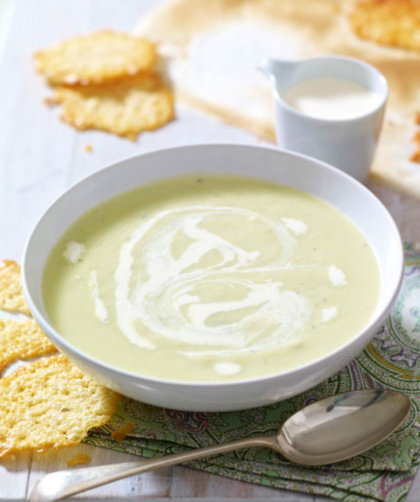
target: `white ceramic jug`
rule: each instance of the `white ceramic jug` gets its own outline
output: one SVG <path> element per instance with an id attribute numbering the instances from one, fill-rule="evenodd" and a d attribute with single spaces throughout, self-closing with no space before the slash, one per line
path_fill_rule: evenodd
<path id="1" fill-rule="evenodd" d="M 374 155 L 382 125 L 388 91 L 386 79 L 378 70 L 359 60 L 338 56 L 325 56 L 299 60 L 263 60 L 259 69 L 268 76 L 271 82 L 275 101 L 275 113 L 277 141 L 280 148 L 294 151 L 314 157 L 337 167 L 362 182 L 366 180 Z M 372 109 L 353 118 L 339 119 L 327 119 L 308 116 L 289 106 L 283 99 L 284 93 L 297 84 L 308 80 L 324 78 L 344 79 L 358 84 L 375 93 L 379 98 L 377 105 Z"/>

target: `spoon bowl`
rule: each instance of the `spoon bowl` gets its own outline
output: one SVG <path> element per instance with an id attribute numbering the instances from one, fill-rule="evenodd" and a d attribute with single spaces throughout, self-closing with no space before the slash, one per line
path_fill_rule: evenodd
<path id="1" fill-rule="evenodd" d="M 371 389 L 340 394 L 327 398 L 310 405 L 294 414 L 285 422 L 276 435 L 248 438 L 153 459 L 146 459 L 132 462 L 62 471 L 49 474 L 36 483 L 30 495 L 29 502 L 53 502 L 120 479 L 156 469 L 167 467 L 210 456 L 256 446 L 271 448 L 293 462 L 306 465 L 317 465 L 328 464 L 344 460 L 364 452 L 384 440 L 405 421 L 410 411 L 411 403 L 406 396 L 396 391 L 377 389 Z"/>
<path id="2" fill-rule="evenodd" d="M 363 452 L 380 443 L 400 426 L 407 417 L 410 411 L 410 400 L 404 395 L 395 391 L 379 389 L 372 389 L 341 394 L 324 399 L 306 407 L 291 416 L 279 431 L 277 436 L 277 440 L 281 453 L 290 460 L 297 463 L 307 465 L 320 465 L 338 462 L 350 458 Z"/>

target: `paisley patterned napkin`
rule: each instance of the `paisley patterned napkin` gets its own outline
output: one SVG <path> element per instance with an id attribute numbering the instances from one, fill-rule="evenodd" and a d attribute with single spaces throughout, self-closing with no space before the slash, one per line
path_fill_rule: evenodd
<path id="1" fill-rule="evenodd" d="M 412 480 L 420 461 L 420 424 L 418 417 L 420 402 L 420 245 L 405 244 L 406 264 L 403 288 L 390 316 L 368 347 L 345 368 L 318 386 L 292 399 L 264 407 L 236 412 L 218 413 L 191 413 L 163 409 L 125 398 L 109 424 L 90 433 L 86 443 L 147 457 L 155 457 L 254 435 L 273 434 L 292 413 L 317 400 L 336 393 L 365 388 L 389 388 L 399 390 L 410 396 L 413 403 L 411 415 L 405 424 L 385 442 L 362 455 L 333 466 L 318 468 L 302 467 L 291 463 L 273 451 L 256 448 L 189 463 L 191 467 L 212 473 L 266 486 L 322 495 L 349 502 L 374 501 L 400 502 L 408 492 Z M 119 442 L 112 440 L 110 434 L 127 420 L 136 424 L 130 436 Z"/>

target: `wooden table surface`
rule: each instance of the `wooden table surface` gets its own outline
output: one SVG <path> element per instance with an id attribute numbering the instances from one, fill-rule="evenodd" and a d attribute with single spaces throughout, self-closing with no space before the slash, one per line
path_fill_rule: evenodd
<path id="1" fill-rule="evenodd" d="M 178 120 L 158 131 L 142 135 L 135 143 L 97 132 L 79 133 L 58 121 L 57 112 L 46 107 L 42 100 L 49 94 L 42 78 L 34 73 L 31 55 L 36 50 L 71 35 L 107 27 L 129 31 L 141 15 L 160 2 L 152 0 L 0 0 L 0 258 L 11 258 L 20 261 L 24 244 L 30 230 L 41 213 L 61 192 L 76 181 L 108 164 L 128 156 L 166 147 L 190 143 L 213 142 L 235 142 L 256 144 L 259 139 L 240 130 L 222 124 L 182 108 L 177 111 Z M 230 480 L 181 467 L 175 467 L 121 481 L 80 495 L 82 500 L 170 500 L 218 502 L 251 499 L 262 501 L 276 499 L 292 502 L 325 501 L 329 499 L 270 489 Z M 85 445 L 81 445 L 59 451 L 42 454 L 25 453 L 8 457 L 0 462 L 0 501 L 25 501 L 34 483 L 46 473 L 66 467 L 66 460 L 75 456 L 79 451 L 88 453 L 92 457 L 91 466 L 130 460 L 127 455 Z M 368 187 L 387 205 L 396 221 L 405 240 L 420 240 L 420 202 L 371 182 Z M 420 501 L 420 476 L 416 477 L 407 502 Z M 93 145 L 93 151 L 89 153 L 84 150 L 87 144 Z"/>

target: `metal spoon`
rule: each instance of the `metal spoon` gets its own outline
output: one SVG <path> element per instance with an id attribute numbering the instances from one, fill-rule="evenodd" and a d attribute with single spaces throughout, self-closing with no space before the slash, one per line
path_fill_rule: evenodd
<path id="1" fill-rule="evenodd" d="M 317 465 L 328 464 L 344 460 L 364 452 L 385 439 L 407 418 L 410 410 L 410 399 L 397 391 L 373 389 L 345 393 L 333 396 L 314 403 L 296 413 L 285 422 L 276 435 L 265 437 L 254 437 L 162 457 L 118 464 L 60 471 L 49 474 L 36 483 L 30 495 L 30 502 L 53 502 L 120 479 L 145 472 L 215 455 L 256 446 L 271 448 L 293 462 L 305 465 Z"/>

